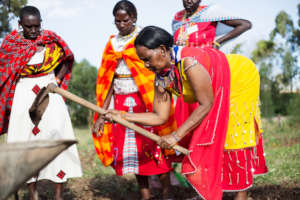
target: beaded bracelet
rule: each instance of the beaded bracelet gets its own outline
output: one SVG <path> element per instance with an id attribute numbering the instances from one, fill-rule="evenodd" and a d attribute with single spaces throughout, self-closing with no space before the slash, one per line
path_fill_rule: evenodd
<path id="1" fill-rule="evenodd" d="M 181 140 L 176 136 L 176 132 L 175 131 L 171 134 L 176 141 L 177 142 Z"/>
<path id="2" fill-rule="evenodd" d="M 125 116 L 127 112 L 125 111 L 120 111 L 120 114 L 123 119 L 125 119 Z"/>
<path id="3" fill-rule="evenodd" d="M 222 45 L 218 42 L 216 41 L 212 42 L 218 47 L 220 47 Z"/>

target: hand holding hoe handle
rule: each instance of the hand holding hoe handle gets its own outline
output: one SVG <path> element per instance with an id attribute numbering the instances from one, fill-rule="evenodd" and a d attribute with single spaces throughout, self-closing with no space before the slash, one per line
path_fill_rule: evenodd
<path id="1" fill-rule="evenodd" d="M 63 96 L 64 97 L 69 99 L 81 105 L 90 109 L 91 110 L 96 112 L 100 114 L 105 114 L 106 112 L 105 110 L 90 102 L 67 91 L 60 88 L 51 82 L 47 87 L 47 89 L 51 92 L 57 93 Z M 158 141 L 160 137 L 138 126 L 133 123 L 129 122 L 124 119 L 117 116 L 112 115 L 112 119 L 116 122 L 135 131 L 148 138 L 152 140 L 157 142 Z M 178 151 L 186 155 L 188 154 L 188 150 L 176 144 L 173 148 Z"/>

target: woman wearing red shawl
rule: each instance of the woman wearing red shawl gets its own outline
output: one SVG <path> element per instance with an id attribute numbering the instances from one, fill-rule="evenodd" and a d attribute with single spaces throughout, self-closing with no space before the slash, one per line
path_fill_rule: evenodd
<path id="1" fill-rule="evenodd" d="M 258 107 L 259 101 L 259 75 L 253 62 L 248 62 L 248 65 L 240 61 L 240 66 L 229 63 L 231 74 L 231 101 L 229 126 L 225 142 L 225 146 L 222 178 L 223 191 L 238 192 L 235 199 L 247 199 L 247 195 L 246 190 L 252 186 L 253 182 L 253 175 L 259 175 L 264 174 L 268 171 L 265 162 L 263 149 L 259 109 Z M 174 18 L 172 25 L 175 43 L 181 46 L 187 46 L 200 48 L 203 47 L 213 47 L 219 49 L 221 45 L 245 32 L 252 27 L 250 21 L 238 17 L 229 15 L 216 5 L 200 5 L 201 0 L 183 0 L 183 5 L 185 9 L 177 13 Z M 190 109 L 191 111 L 198 105 L 186 104 L 179 99 L 177 101 L 175 114 L 178 125 L 182 124 L 185 119 L 183 112 L 186 111 L 187 116 Z M 244 68 L 248 69 L 248 74 L 242 74 L 238 72 Z M 252 94 L 247 98 L 242 97 L 244 93 Z M 248 125 L 240 126 L 247 121 Z M 250 117 L 251 113 L 255 115 Z"/>
<path id="2" fill-rule="evenodd" d="M 42 119 L 37 125 L 34 125 L 29 116 L 29 109 L 41 88 L 46 86 L 50 83 L 55 83 L 66 89 L 68 84 L 74 59 L 73 55 L 71 51 L 63 40 L 53 32 L 46 30 L 40 30 L 41 26 L 41 19 L 39 10 L 32 6 L 26 6 L 20 10 L 19 26 L 22 27 L 23 31 L 14 31 L 6 36 L 2 44 L 0 52 L 1 97 L 0 118 L 0 128 L 1 134 L 8 132 L 7 142 L 14 142 L 55 139 L 75 139 L 69 115 L 64 100 L 60 95 L 54 94 L 49 94 L 49 102 Z M 54 199 L 61 200 L 62 185 L 69 178 L 76 177 L 80 177 L 82 174 L 80 162 L 76 146 L 74 145 L 61 154 L 40 171 L 38 175 L 28 180 L 31 199 L 37 200 L 38 196 L 35 182 L 44 178 L 56 183 L 56 193 Z"/>
<path id="3" fill-rule="evenodd" d="M 137 12 L 135 6 L 130 2 L 126 0 L 122 0 L 117 3 L 113 10 L 116 26 L 120 34 L 111 36 L 107 44 L 102 57 L 102 62 L 98 72 L 96 93 L 97 97 L 97 105 L 105 109 L 109 107 L 112 97 L 114 97 L 113 105 L 116 109 L 135 113 L 152 111 L 152 106 L 154 91 L 154 73 L 145 68 L 143 62 L 138 58 L 134 45 L 134 41 L 140 29 L 135 25 L 137 18 Z M 112 166 L 115 170 L 117 175 L 135 174 L 141 193 L 143 199 L 150 199 L 150 192 L 148 182 L 148 175 L 159 175 L 162 181 L 164 198 L 166 198 L 169 184 L 168 173 L 171 169 L 160 149 L 156 143 L 130 129 L 118 124 L 113 125 L 105 121 L 104 116 L 100 116 L 96 113 L 93 137 L 96 151 L 100 159 L 105 166 Z M 176 126 L 173 114 L 174 110 L 169 121 L 164 126 L 156 127 L 148 127 L 149 130 L 161 134 L 167 134 L 172 132 Z"/>
<path id="4" fill-rule="evenodd" d="M 182 48 L 176 47 L 173 48 L 173 37 L 168 32 L 158 27 L 150 26 L 143 29 L 139 34 L 135 42 L 136 49 L 140 59 L 145 62 L 145 66 L 156 74 L 155 85 L 155 91 L 153 105 L 153 112 L 143 113 L 125 113 L 114 110 L 109 112 L 107 118 L 111 114 L 119 115 L 129 121 L 152 126 L 163 124 L 169 118 L 170 106 L 172 99 L 171 93 L 176 94 L 186 102 L 192 103 L 197 101 L 199 105 L 191 114 L 187 119 L 173 134 L 162 137 L 159 143 L 162 148 L 169 148 L 180 141 L 185 136 L 184 140 L 191 141 L 188 146 L 189 150 L 189 154 L 185 157 L 182 163 L 182 172 L 200 195 L 206 199 L 214 200 L 221 199 L 222 194 L 221 187 L 221 179 L 219 178 L 221 174 L 222 156 L 228 121 L 229 109 L 229 97 L 230 73 L 228 64 L 225 55 L 217 50 L 211 48 L 203 49 L 198 49 L 187 47 Z"/>

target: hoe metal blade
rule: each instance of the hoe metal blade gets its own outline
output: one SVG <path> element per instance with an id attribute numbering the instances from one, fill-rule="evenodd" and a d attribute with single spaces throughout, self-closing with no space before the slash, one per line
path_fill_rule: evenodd
<path id="1" fill-rule="evenodd" d="M 75 140 L 56 140 L 52 141 L 47 140 L 43 141 L 27 142 L 21 143 L 17 143 L 1 144 L 0 147 L 0 199 L 2 200 L 8 198 L 12 194 L 18 190 L 22 185 L 24 183 L 32 177 L 38 174 L 38 172 L 63 151 L 73 144 L 78 142 Z"/>

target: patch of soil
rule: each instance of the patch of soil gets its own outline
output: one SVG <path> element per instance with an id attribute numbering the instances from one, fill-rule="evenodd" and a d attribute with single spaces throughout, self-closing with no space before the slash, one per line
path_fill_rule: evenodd
<path id="1" fill-rule="evenodd" d="M 281 185 L 266 185 L 268 186 L 263 186 L 251 188 L 249 191 L 249 195 L 247 195 L 253 198 L 251 199 L 260 200 L 299 200 L 300 198 L 300 187 L 298 186 L 289 187 L 285 187 Z"/>
<path id="2" fill-rule="evenodd" d="M 108 176 L 106 177 L 97 177 L 90 179 L 80 178 L 82 179 L 75 179 L 67 184 L 64 188 L 63 195 L 64 200 L 140 200 L 139 190 L 134 179 L 130 179 L 122 177 L 112 176 Z M 268 186 L 259 186 L 251 188 L 248 192 L 248 200 L 300 200 L 300 186 L 286 187 L 279 185 L 270 185 Z M 175 200 L 199 200 L 201 199 L 192 188 L 186 188 L 178 186 L 172 186 L 171 193 Z M 54 194 L 54 184 L 47 181 L 43 181 L 38 184 L 38 188 L 40 200 L 53 200 Z M 26 188 L 25 187 L 19 192 L 20 200 L 29 200 L 29 196 Z M 160 200 L 161 193 L 159 189 L 153 189 L 153 194 L 156 200 Z M 234 193 L 224 193 L 223 200 L 233 200 Z M 9 198 L 12 200 L 15 198 Z"/>

